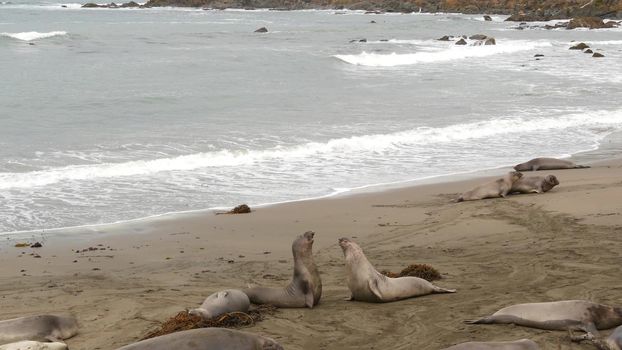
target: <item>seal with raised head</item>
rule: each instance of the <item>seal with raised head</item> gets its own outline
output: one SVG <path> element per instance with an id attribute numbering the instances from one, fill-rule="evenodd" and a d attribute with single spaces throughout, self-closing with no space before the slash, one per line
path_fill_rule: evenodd
<path id="1" fill-rule="evenodd" d="M 436 286 L 424 279 L 416 277 L 402 277 L 394 278 L 388 277 L 378 272 L 368 260 L 359 245 L 347 238 L 339 238 L 339 244 L 343 251 L 345 259 L 346 265 L 347 284 L 351 292 L 350 300 L 355 300 L 369 302 L 388 302 L 435 293 L 454 293 L 455 289 L 447 289 Z"/>
<path id="2" fill-rule="evenodd" d="M 296 238 L 292 245 L 292 251 L 294 259 L 294 272 L 292 280 L 287 287 L 283 288 L 252 287 L 243 290 L 253 304 L 269 304 L 283 308 L 298 308 L 307 307 L 312 308 L 319 303 L 322 291 L 322 286 L 319 272 L 313 259 L 312 248 L 314 240 L 314 232 L 308 231 Z"/>
<path id="3" fill-rule="evenodd" d="M 514 172 L 510 172 L 503 177 L 491 182 L 478 186 L 475 188 L 462 194 L 456 201 L 457 202 L 476 200 L 490 198 L 506 197 L 510 192 L 514 183 L 520 179 L 523 175 L 519 172 L 515 171 Z"/>
<path id="4" fill-rule="evenodd" d="M 195 315 L 200 316 L 205 320 L 216 317 L 229 312 L 247 312 L 250 306 L 250 302 L 248 296 L 240 290 L 230 289 L 229 290 L 219 291 L 208 296 L 200 307 L 189 311 L 189 315 Z"/>
<path id="5" fill-rule="evenodd" d="M 0 321 L 0 344 L 15 342 L 26 340 L 47 342 L 45 341 L 54 342 L 70 338 L 77 334 L 78 330 L 77 322 L 75 318 L 67 316 L 47 315 L 35 315 Z"/>
<path id="6" fill-rule="evenodd" d="M 547 192 L 559 184 L 558 179 L 553 175 L 549 175 L 545 177 L 536 176 L 530 177 L 522 177 L 517 181 L 513 183 L 510 193 L 514 193 L 516 192 L 525 194 L 534 193 L 543 193 Z"/>
<path id="7" fill-rule="evenodd" d="M 622 324 L 622 308 L 609 306 L 583 300 L 568 300 L 564 301 L 518 304 L 501 309 L 490 316 L 474 321 L 466 321 L 466 323 L 477 324 L 511 324 L 547 330 L 578 330 L 598 334 L 597 330 L 612 328 Z"/>
<path id="8" fill-rule="evenodd" d="M 524 163 L 521 163 L 513 167 L 517 171 L 530 171 L 547 170 L 566 169 L 591 168 L 588 166 L 578 165 L 571 161 L 553 158 L 535 158 Z"/>
<path id="9" fill-rule="evenodd" d="M 220 328 L 200 328 L 173 333 L 145 340 L 119 348 L 118 350 L 190 350 L 207 349 L 230 350 L 283 350 L 282 346 L 272 339 L 251 333 L 228 329 Z"/>
<path id="10" fill-rule="evenodd" d="M 23 341 L 2 345 L 0 346 L 0 350 L 66 350 L 68 349 L 67 345 L 61 342 L 41 342 L 26 340 L 28 341 Z"/>
<path id="11" fill-rule="evenodd" d="M 522 339 L 517 341 L 495 342 L 469 342 L 455 345 L 448 348 L 442 350 L 540 350 L 540 348 L 534 341 L 527 339 Z"/>
<path id="12" fill-rule="evenodd" d="M 574 336 L 569 330 L 571 339 L 574 342 L 580 342 L 584 340 L 590 341 L 600 350 L 622 350 L 622 325 L 614 330 L 610 336 L 606 338 L 601 338 L 597 336 L 590 332 L 588 332 L 583 335 L 578 336 Z"/>

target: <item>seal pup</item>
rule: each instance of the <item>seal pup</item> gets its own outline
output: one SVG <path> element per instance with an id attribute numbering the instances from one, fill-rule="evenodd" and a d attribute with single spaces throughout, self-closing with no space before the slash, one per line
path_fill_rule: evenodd
<path id="1" fill-rule="evenodd" d="M 511 188 L 510 193 L 514 193 L 516 192 L 525 194 L 534 193 L 543 193 L 547 192 L 559 184 L 558 179 L 553 175 L 549 175 L 545 177 L 536 176 L 534 177 L 522 177 L 517 181 L 513 183 Z"/>
<path id="2" fill-rule="evenodd" d="M 569 331 L 571 340 L 574 342 L 580 342 L 584 340 L 590 341 L 600 350 L 622 350 L 622 325 L 621 327 L 616 328 L 610 336 L 604 339 L 595 336 L 593 333 L 589 332 L 583 335 L 579 336 L 574 336 L 571 331 Z"/>
<path id="3" fill-rule="evenodd" d="M 193 315 L 200 316 L 205 320 L 216 317 L 229 312 L 247 312 L 250 306 L 250 302 L 248 296 L 240 290 L 232 289 L 221 291 L 212 294 L 206 298 L 202 305 L 198 308 L 190 310 L 188 314 Z"/>
<path id="4" fill-rule="evenodd" d="M 502 309 L 487 317 L 477 320 L 464 322 L 472 324 L 511 324 L 547 330 L 578 330 L 598 334 L 597 330 L 612 328 L 622 324 L 622 308 L 609 306 L 582 300 L 569 300 L 563 301 L 519 304 L 510 306 Z"/>
<path id="5" fill-rule="evenodd" d="M 321 279 L 313 258 L 312 247 L 314 240 L 314 232 L 308 231 L 294 239 L 292 246 L 292 251 L 294 259 L 294 272 L 292 280 L 287 287 L 283 288 L 251 287 L 243 290 L 253 304 L 269 304 L 283 308 L 300 308 L 307 307 L 312 308 L 319 303 L 321 297 L 322 289 Z"/>
<path id="6" fill-rule="evenodd" d="M 66 344 L 59 342 L 39 342 L 27 340 L 28 341 L 23 341 L 2 345 L 0 346 L 0 350 L 67 350 L 68 348 Z"/>
<path id="7" fill-rule="evenodd" d="M 27 340 L 47 342 L 55 342 L 73 337 L 78 331 L 78 326 L 75 318 L 66 316 L 48 315 L 35 315 L 0 321 L 0 344 L 3 344 L 20 341 Z"/>
<path id="8" fill-rule="evenodd" d="M 553 158 L 535 158 L 527 162 L 519 164 L 513 167 L 517 171 L 533 171 L 544 170 L 567 169 L 586 168 L 590 168 L 589 166 L 577 165 L 571 161 Z"/>
<path id="9" fill-rule="evenodd" d="M 369 302 L 390 302 L 418 296 L 436 293 L 454 293 L 455 289 L 447 289 L 438 287 L 423 279 L 415 277 L 406 277 L 390 278 L 378 272 L 368 260 L 364 254 L 363 250 L 354 242 L 347 238 L 339 238 L 339 244 L 343 251 L 346 264 L 347 283 L 352 295 L 349 300 L 355 300 Z"/>
<path id="10" fill-rule="evenodd" d="M 506 197 L 510 192 L 514 183 L 523 177 L 522 173 L 516 171 L 514 172 L 510 172 L 503 177 L 494 181 L 478 186 L 475 188 L 462 194 L 456 201 L 457 202 L 476 200 L 490 198 Z"/>
<path id="11" fill-rule="evenodd" d="M 442 350 L 540 350 L 540 347 L 536 343 L 531 340 L 527 339 L 521 339 L 516 341 L 496 342 L 468 342 L 452 346 Z"/>
<path id="12" fill-rule="evenodd" d="M 118 350 L 191 350 L 207 349 L 230 350 L 283 350 L 282 346 L 272 339 L 251 333 L 228 329 L 220 328 L 201 328 L 177 332 L 145 340 L 119 348 Z"/>

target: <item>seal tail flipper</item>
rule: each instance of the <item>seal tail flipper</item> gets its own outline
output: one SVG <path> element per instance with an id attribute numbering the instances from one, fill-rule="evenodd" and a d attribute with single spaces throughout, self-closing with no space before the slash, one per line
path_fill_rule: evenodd
<path id="1" fill-rule="evenodd" d="M 494 323 L 493 319 L 489 316 L 483 318 L 475 320 L 468 320 L 462 321 L 466 324 L 490 324 Z"/>
<path id="2" fill-rule="evenodd" d="M 435 288 L 433 292 L 436 293 L 455 293 L 456 291 L 456 289 L 449 289 L 443 288 L 436 286 L 433 287 Z"/>
<path id="3" fill-rule="evenodd" d="M 465 201 L 464 200 L 463 196 L 461 194 L 461 196 L 453 200 L 452 202 L 456 203 L 461 202 Z"/>

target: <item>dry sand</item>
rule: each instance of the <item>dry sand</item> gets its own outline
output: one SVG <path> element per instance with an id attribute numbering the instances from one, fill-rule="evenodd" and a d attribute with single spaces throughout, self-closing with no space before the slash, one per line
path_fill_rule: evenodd
<path id="1" fill-rule="evenodd" d="M 249 283 L 271 286 L 285 286 L 292 272 L 291 243 L 294 237 L 310 229 L 316 232 L 314 252 L 323 280 L 324 292 L 319 306 L 313 309 L 283 309 L 247 330 L 275 338 L 287 349 L 439 349 L 459 342 L 532 338 L 544 349 L 579 349 L 591 346 L 570 344 L 564 332 L 552 332 L 505 325 L 466 325 L 461 321 L 484 316 L 510 304 L 571 299 L 587 299 L 607 304 L 622 304 L 622 161 L 609 161 L 588 169 L 537 172 L 537 175 L 555 174 L 562 184 L 546 194 L 523 195 L 463 203 L 449 202 L 459 193 L 489 179 L 480 179 L 410 187 L 348 196 L 283 204 L 260 208 L 250 214 L 216 215 L 210 212 L 50 234 L 20 239 L 32 242 L 43 239 L 44 248 L 15 248 L 16 238 L 6 239 L 0 244 L 0 319 L 39 313 L 69 312 L 77 316 L 81 325 L 80 334 L 66 342 L 72 350 L 110 350 L 137 340 L 162 321 L 182 310 L 199 306 L 206 296 L 218 290 L 245 286 Z M 397 271 L 412 263 L 427 263 L 437 268 L 445 277 L 435 284 L 459 290 L 454 294 L 431 295 L 387 304 L 373 304 L 343 301 L 349 294 L 345 281 L 343 257 L 336 240 L 345 235 L 358 242 L 376 268 Z M 93 246 L 99 250 L 78 252 Z"/>

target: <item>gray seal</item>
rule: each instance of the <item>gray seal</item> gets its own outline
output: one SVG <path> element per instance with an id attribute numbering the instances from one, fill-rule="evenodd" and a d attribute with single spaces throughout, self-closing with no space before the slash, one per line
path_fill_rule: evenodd
<path id="1" fill-rule="evenodd" d="M 518 304 L 504 308 L 491 315 L 478 320 L 465 322 L 473 324 L 511 324 L 547 330 L 578 330 L 598 334 L 597 330 L 612 328 L 622 324 L 622 308 L 609 306 L 582 300 L 569 300 L 564 301 Z"/>
<path id="2" fill-rule="evenodd" d="M 423 279 L 415 277 L 407 277 L 391 278 L 379 273 L 367 259 L 362 249 L 354 242 L 347 238 L 339 238 L 339 244 L 343 251 L 345 259 L 346 265 L 347 284 L 351 292 L 350 300 L 355 300 L 369 302 L 388 302 L 435 293 L 454 293 L 455 289 L 447 289 L 436 286 L 429 282 Z"/>
<path id="3" fill-rule="evenodd" d="M 527 339 L 522 339 L 517 341 L 495 342 L 469 342 L 456 345 L 450 347 L 443 350 L 540 350 L 540 348 L 534 341 Z"/>
<path id="4" fill-rule="evenodd" d="M 229 312 L 247 312 L 250 306 L 250 302 L 248 296 L 240 290 L 232 289 L 221 291 L 212 294 L 206 298 L 202 305 L 198 308 L 190 310 L 188 314 L 200 316 L 205 320 L 216 317 Z"/>
<path id="5" fill-rule="evenodd" d="M 510 192 L 514 183 L 518 181 L 523 175 L 519 172 L 516 171 L 508 173 L 503 177 L 491 182 L 478 186 L 475 188 L 462 194 L 456 201 L 457 202 L 476 200 L 491 198 L 506 197 Z"/>
<path id="6" fill-rule="evenodd" d="M 41 342 L 26 340 L 28 341 L 23 341 L 2 345 L 0 346 L 0 350 L 67 350 L 68 348 L 66 344 L 59 342 Z"/>
<path id="7" fill-rule="evenodd" d="M 26 340 L 46 342 L 55 342 L 73 337 L 78 331 L 78 326 L 75 318 L 66 316 L 48 315 L 35 315 L 0 321 L 0 344 L 4 344 Z"/>
<path id="8" fill-rule="evenodd" d="M 535 158 L 527 162 L 516 165 L 514 168 L 517 171 L 530 171 L 547 170 L 566 169 L 589 168 L 589 166 L 577 165 L 571 161 L 553 158 Z"/>
<path id="9" fill-rule="evenodd" d="M 572 341 L 576 342 L 580 342 L 586 340 L 590 341 L 600 350 L 622 350 L 622 325 L 614 330 L 610 336 L 604 339 L 597 336 L 590 332 L 580 336 L 574 336 L 570 330 L 570 336 Z"/>
<path id="10" fill-rule="evenodd" d="M 532 193 L 543 193 L 547 192 L 559 184 L 558 179 L 553 175 L 549 175 L 545 177 L 536 176 L 530 177 L 522 177 L 517 181 L 513 183 L 510 193 L 516 193 L 516 192 L 525 194 Z"/>
<path id="11" fill-rule="evenodd" d="M 296 238 L 292 245 L 292 251 L 294 259 L 294 272 L 292 280 L 287 287 L 283 288 L 252 287 L 243 290 L 253 304 L 270 304 L 277 307 L 286 308 L 300 308 L 307 307 L 312 308 L 319 303 L 322 291 L 322 285 L 319 273 L 314 261 L 312 252 L 312 248 L 314 240 L 314 232 L 308 231 Z"/>
<path id="12" fill-rule="evenodd" d="M 145 340 L 119 348 L 118 350 L 198 350 L 202 349 L 233 350 L 283 350 L 282 346 L 272 339 L 251 333 L 228 329 L 220 328 L 202 328 L 183 331 L 169 334 Z"/>

